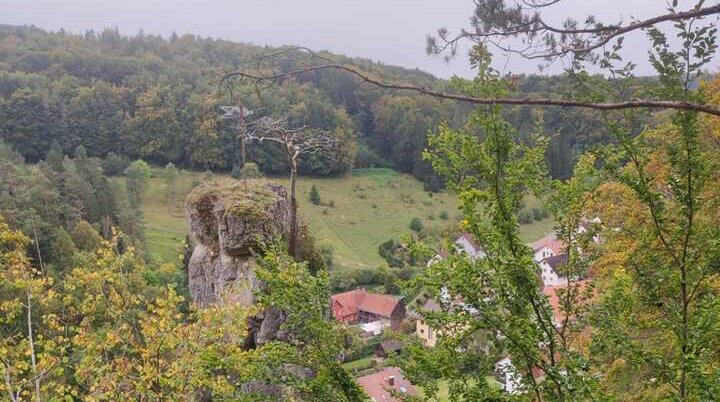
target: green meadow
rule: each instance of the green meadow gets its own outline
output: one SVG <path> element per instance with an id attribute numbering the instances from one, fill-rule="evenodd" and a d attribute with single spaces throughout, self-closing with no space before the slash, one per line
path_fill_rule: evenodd
<path id="1" fill-rule="evenodd" d="M 422 183 L 410 175 L 399 173 L 390 169 L 354 169 L 350 176 L 339 178 L 323 178 L 301 177 L 298 183 L 298 197 L 301 216 L 307 221 L 319 245 L 331 247 L 334 251 L 334 266 L 344 269 L 374 268 L 384 263 L 377 251 L 379 245 L 391 238 L 396 239 L 411 232 L 409 225 L 413 218 L 419 218 L 426 230 L 439 234 L 443 229 L 452 228 L 460 216 L 455 195 L 446 192 L 432 193 L 423 190 Z M 177 261 L 181 244 L 187 232 L 183 206 L 185 197 L 193 187 L 204 180 L 228 180 L 226 175 L 208 175 L 204 173 L 183 171 L 175 186 L 175 197 L 168 198 L 167 186 L 160 168 L 153 168 L 153 175 L 143 196 L 143 211 L 146 224 L 146 237 L 150 256 L 157 261 Z M 521 227 L 523 237 L 530 241 L 540 237 L 552 229 L 553 222 L 550 218 Z M 309 201 L 309 191 L 314 184 L 319 191 L 322 203 L 316 206 Z M 287 185 L 287 178 L 273 178 L 267 179 Z M 535 205 L 530 202 L 527 207 Z"/>

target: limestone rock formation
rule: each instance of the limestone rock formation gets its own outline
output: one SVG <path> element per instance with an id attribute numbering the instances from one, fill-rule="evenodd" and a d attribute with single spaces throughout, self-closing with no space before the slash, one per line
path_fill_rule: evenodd
<path id="1" fill-rule="evenodd" d="M 261 251 L 262 245 L 282 237 L 287 238 L 289 231 L 289 206 L 286 189 L 280 185 L 262 184 L 251 181 L 244 184 L 238 181 L 205 184 L 193 190 L 187 199 L 185 211 L 190 230 L 198 243 L 193 252 L 188 265 L 188 276 L 190 291 L 193 302 L 200 306 L 206 306 L 224 300 L 233 300 L 248 306 L 253 303 L 254 294 L 262 285 L 255 276 L 255 253 Z M 281 312 L 268 310 L 251 322 L 249 345 L 256 345 L 275 338 L 282 319 Z"/>

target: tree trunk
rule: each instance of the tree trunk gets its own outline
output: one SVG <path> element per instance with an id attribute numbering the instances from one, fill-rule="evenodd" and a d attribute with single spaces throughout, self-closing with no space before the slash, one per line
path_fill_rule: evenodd
<path id="1" fill-rule="evenodd" d="M 297 258 L 296 252 L 297 244 L 298 227 L 297 216 L 296 184 L 297 178 L 297 159 L 292 156 L 291 161 L 290 190 L 290 230 L 289 249 L 289 253 L 293 258 Z"/>
<path id="2" fill-rule="evenodd" d="M 45 269 L 43 260 L 40 248 L 39 247 L 39 243 L 34 216 L 32 219 L 32 225 L 34 238 L 34 242 L 35 244 L 38 257 L 38 261 L 41 269 L 41 271 L 44 275 Z"/>
<path id="3" fill-rule="evenodd" d="M 5 383 L 5 387 L 11 402 L 17 402 L 19 396 L 16 396 L 15 392 L 13 390 L 10 377 L 10 367 L 4 363 L 3 364 L 4 377 Z"/>
<path id="4" fill-rule="evenodd" d="M 241 167 L 243 167 L 244 169 L 246 162 L 246 148 L 245 139 L 244 135 L 241 135 Z"/>
<path id="5" fill-rule="evenodd" d="M 33 373 L 34 374 L 35 398 L 37 402 L 41 402 L 40 391 L 40 377 L 37 369 L 36 354 L 34 346 L 34 340 L 32 324 L 32 308 L 30 291 L 28 288 L 27 295 L 27 318 L 28 338 L 30 350 L 30 354 Z"/>

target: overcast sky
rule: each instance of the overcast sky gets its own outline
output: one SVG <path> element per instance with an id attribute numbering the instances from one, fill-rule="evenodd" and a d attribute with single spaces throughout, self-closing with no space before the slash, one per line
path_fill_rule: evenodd
<path id="1" fill-rule="evenodd" d="M 106 27 L 118 27 L 122 33 L 133 34 L 142 30 L 151 34 L 189 33 L 262 45 L 303 45 L 318 50 L 327 50 L 348 55 L 370 58 L 387 63 L 425 70 L 442 77 L 454 75 L 467 76 L 471 74 L 466 57 L 460 57 L 449 63 L 425 54 L 425 37 L 441 26 L 455 31 L 466 25 L 473 8 L 472 0 L 109 0 L 0 0 L 0 24 L 32 24 L 48 30 L 63 29 L 81 33 L 89 29 L 100 30 Z M 567 16 L 583 17 L 590 12 L 609 22 L 632 17 L 645 18 L 663 10 L 666 0 L 568 0 L 551 10 L 548 18 L 558 21 Z M 652 71 L 647 63 L 647 42 L 641 34 L 628 39 L 628 56 L 639 65 L 638 74 L 647 74 Z M 496 57 L 497 67 L 508 72 L 535 72 L 537 63 Z M 691 4 L 694 0 L 680 0 L 681 6 Z M 549 71 L 556 72 L 563 67 L 559 63 Z"/>

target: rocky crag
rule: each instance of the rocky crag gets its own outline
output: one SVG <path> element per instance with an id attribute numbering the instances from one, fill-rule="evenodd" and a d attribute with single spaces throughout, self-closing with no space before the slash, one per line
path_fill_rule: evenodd
<path id="1" fill-rule="evenodd" d="M 193 190 L 186 200 L 186 216 L 190 230 L 197 242 L 188 265 L 188 277 L 191 296 L 194 303 L 200 307 L 229 300 L 249 306 L 254 302 L 254 293 L 262 287 L 255 275 L 255 255 L 262 250 L 262 245 L 288 236 L 290 212 L 286 189 L 279 185 L 232 181 L 219 183 L 207 183 Z M 282 312 L 269 310 L 250 320 L 248 346 L 258 345 L 278 337 L 279 326 L 282 322 Z"/>

